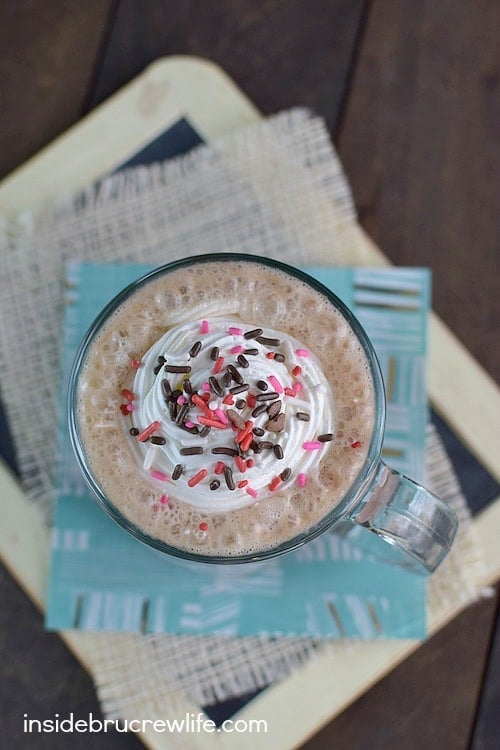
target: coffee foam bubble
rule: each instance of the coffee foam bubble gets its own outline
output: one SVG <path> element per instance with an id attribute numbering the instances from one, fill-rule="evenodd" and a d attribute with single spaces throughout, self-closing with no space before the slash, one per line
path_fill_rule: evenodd
<path id="1" fill-rule="evenodd" d="M 300 281 L 280 271 L 244 261 L 225 261 L 178 269 L 141 287 L 118 308 L 95 337 L 80 375 L 78 391 L 78 419 L 85 455 L 102 491 L 123 515 L 146 534 L 186 551 L 214 556 L 236 556 L 254 553 L 274 547 L 313 527 L 340 502 L 363 466 L 374 425 L 374 391 L 369 365 L 363 350 L 347 322 L 326 298 Z M 160 498 L 166 487 L 139 472 L 126 426 L 129 422 L 120 413 L 120 390 L 131 385 L 131 359 L 139 359 L 168 328 L 188 320 L 208 318 L 215 314 L 237 316 L 247 324 L 280 330 L 303 342 L 318 358 L 333 394 L 336 429 L 335 438 L 318 467 L 308 475 L 306 487 L 299 489 L 295 476 L 270 497 L 246 507 L 222 513 L 198 512 L 185 502 L 176 501 L 175 486 L 168 485 L 169 504 L 161 504 Z M 199 523 L 208 523 L 208 531 L 200 532 Z M 356 440 L 362 444 L 357 450 L 350 447 Z"/>

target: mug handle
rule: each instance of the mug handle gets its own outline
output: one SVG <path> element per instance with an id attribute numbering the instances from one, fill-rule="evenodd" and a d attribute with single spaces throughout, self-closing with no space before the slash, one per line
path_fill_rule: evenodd
<path id="1" fill-rule="evenodd" d="M 458 528 L 458 518 L 451 508 L 422 486 L 379 461 L 374 477 L 363 496 L 362 502 L 355 507 L 348 518 L 350 523 L 342 525 L 341 533 L 377 556 L 422 574 L 432 573 L 448 553 Z M 377 537 L 390 545 L 384 549 Z M 371 532 L 371 538 L 367 538 L 366 531 Z"/>

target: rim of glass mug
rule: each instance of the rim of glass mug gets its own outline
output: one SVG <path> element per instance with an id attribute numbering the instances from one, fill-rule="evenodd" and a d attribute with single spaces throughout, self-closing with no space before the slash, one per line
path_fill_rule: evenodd
<path id="1" fill-rule="evenodd" d="M 236 564 L 254 562 L 272 558 L 294 550 L 320 535 L 341 519 L 345 519 L 363 494 L 363 488 L 369 485 L 380 461 L 384 434 L 386 410 L 384 384 L 380 366 L 373 346 L 366 332 L 352 312 L 335 293 L 305 272 L 281 261 L 250 254 L 223 252 L 199 255 L 177 260 L 158 267 L 128 285 L 115 296 L 110 301 L 97 316 L 80 343 L 69 376 L 66 404 L 70 439 L 79 467 L 94 498 L 103 510 L 116 522 L 136 538 L 147 545 L 166 554 L 186 560 L 217 564 Z M 248 262 L 277 269 L 303 282 L 325 297 L 344 317 L 361 343 L 369 364 L 373 382 L 375 403 L 375 419 L 369 447 L 364 464 L 353 483 L 341 501 L 315 525 L 274 547 L 249 554 L 216 556 L 196 553 L 180 549 L 144 532 L 123 515 L 102 491 L 89 466 L 81 440 L 76 409 L 79 375 L 95 336 L 117 308 L 131 295 L 154 279 L 178 269 L 200 263 L 222 261 Z"/>

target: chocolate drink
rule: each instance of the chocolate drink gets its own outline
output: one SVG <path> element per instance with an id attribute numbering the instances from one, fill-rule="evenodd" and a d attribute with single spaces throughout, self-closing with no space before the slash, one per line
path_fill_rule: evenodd
<path id="1" fill-rule="evenodd" d="M 86 464 L 109 503 L 140 532 L 182 552 L 214 558 L 236 558 L 269 551 L 311 530 L 342 501 L 364 464 L 374 428 L 375 396 L 369 361 L 351 326 L 327 297 L 301 279 L 252 259 L 204 260 L 202 255 L 193 264 L 181 266 L 139 284 L 118 306 L 94 336 L 78 378 L 76 418 Z"/>

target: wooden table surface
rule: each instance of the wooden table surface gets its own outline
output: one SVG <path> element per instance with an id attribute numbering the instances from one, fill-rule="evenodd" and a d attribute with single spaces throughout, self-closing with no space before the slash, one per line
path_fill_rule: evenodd
<path id="1" fill-rule="evenodd" d="M 494 31 L 500 27 L 500 5 L 497 0 L 397 0 L 220 0 L 212 2 L 185 0 L 5 0 L 0 6 L 0 179 L 143 70 L 153 59 L 170 54 L 200 55 L 219 63 L 265 115 L 296 105 L 310 106 L 326 119 L 353 190 L 361 224 L 395 264 L 430 266 L 434 280 L 434 308 L 494 379 L 500 378 L 498 235 L 498 90 L 500 67 Z M 500 625 L 498 591 L 475 604 L 303 746 L 309 750 L 494 749 L 500 734 Z M 91 681 L 55 635 L 44 633 L 40 615 L 4 570 L 0 568 L 0 707 L 2 737 L 7 748 L 68 748 L 66 735 L 22 735 L 23 713 L 33 718 L 100 713 Z M 100 734 L 97 747 L 119 750 L 143 747 L 134 736 Z M 71 735 L 73 750 L 89 747 L 89 735 Z"/>

